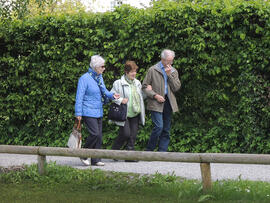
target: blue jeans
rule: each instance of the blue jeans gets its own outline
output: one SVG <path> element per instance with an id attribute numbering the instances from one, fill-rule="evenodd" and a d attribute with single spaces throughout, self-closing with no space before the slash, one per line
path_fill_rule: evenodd
<path id="1" fill-rule="evenodd" d="M 147 146 L 146 151 L 154 151 L 158 143 L 158 151 L 162 152 L 166 152 L 167 151 L 170 140 L 170 135 L 169 133 L 171 125 L 172 109 L 168 98 L 166 96 L 166 102 L 165 100 L 163 112 L 161 112 L 151 111 L 151 116 L 152 122 L 154 126 Z"/>

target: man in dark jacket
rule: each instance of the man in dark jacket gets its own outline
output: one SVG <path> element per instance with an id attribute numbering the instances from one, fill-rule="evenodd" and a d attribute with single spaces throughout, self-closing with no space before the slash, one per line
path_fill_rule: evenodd
<path id="1" fill-rule="evenodd" d="M 177 102 L 175 96 L 175 92 L 179 90 L 181 86 L 177 70 L 174 68 L 172 66 L 175 55 L 174 51 L 166 49 L 161 52 L 161 61 L 149 68 L 145 78 L 142 85 L 142 89 L 147 96 L 147 108 L 151 113 L 152 122 L 154 126 L 146 150 L 149 151 L 154 151 L 156 147 L 159 141 L 158 151 L 167 151 L 170 140 L 171 117 L 173 112 L 177 112 L 178 110 Z M 150 85 L 152 89 L 146 88 Z"/>

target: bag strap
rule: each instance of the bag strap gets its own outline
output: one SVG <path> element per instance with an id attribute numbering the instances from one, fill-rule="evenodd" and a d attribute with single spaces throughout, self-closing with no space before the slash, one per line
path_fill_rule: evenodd
<path id="1" fill-rule="evenodd" d="M 74 128 L 75 128 L 79 131 L 81 131 L 81 120 L 78 120 L 77 118 L 75 119 Z"/>
<path id="2" fill-rule="evenodd" d="M 125 95 L 124 89 L 122 84 L 121 87 L 122 85 L 122 87 L 124 98 L 126 98 Z"/>

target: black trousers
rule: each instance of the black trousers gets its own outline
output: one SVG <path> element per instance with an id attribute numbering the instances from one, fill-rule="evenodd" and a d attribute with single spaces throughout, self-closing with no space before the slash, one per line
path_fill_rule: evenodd
<path id="1" fill-rule="evenodd" d="M 136 116 L 131 118 L 128 117 L 126 121 L 124 126 L 120 126 L 119 130 L 119 134 L 114 143 L 112 147 L 113 150 L 118 150 L 122 148 L 124 144 L 125 146 L 126 144 L 126 149 L 129 150 L 134 150 L 134 146 L 135 144 L 136 138 L 138 131 L 140 114 Z"/>
<path id="2" fill-rule="evenodd" d="M 101 149 L 102 141 L 102 118 L 98 118 L 86 117 L 84 115 L 83 120 L 89 133 L 89 135 L 87 138 L 83 148 L 96 149 Z M 91 164 L 94 164 L 100 161 L 102 159 L 98 158 L 91 158 Z"/>

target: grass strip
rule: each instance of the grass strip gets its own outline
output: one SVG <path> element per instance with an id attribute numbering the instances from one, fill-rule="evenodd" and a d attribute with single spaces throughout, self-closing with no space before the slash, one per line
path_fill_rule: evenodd
<path id="1" fill-rule="evenodd" d="M 11 168 L 11 170 L 0 168 L 0 186 L 1 190 L 0 197 L 0 202 L 116 202 L 183 202 L 270 202 L 270 182 L 240 180 L 214 181 L 212 190 L 207 194 L 203 193 L 200 181 L 194 180 L 189 180 L 173 175 L 175 174 L 162 175 L 157 173 L 153 175 L 144 175 L 128 173 L 110 172 L 103 171 L 99 169 L 91 170 L 93 169 L 82 170 L 76 169 L 66 166 L 59 166 L 53 163 L 47 165 L 47 172 L 45 176 L 38 175 L 37 165 L 26 166 L 18 168 Z"/>

